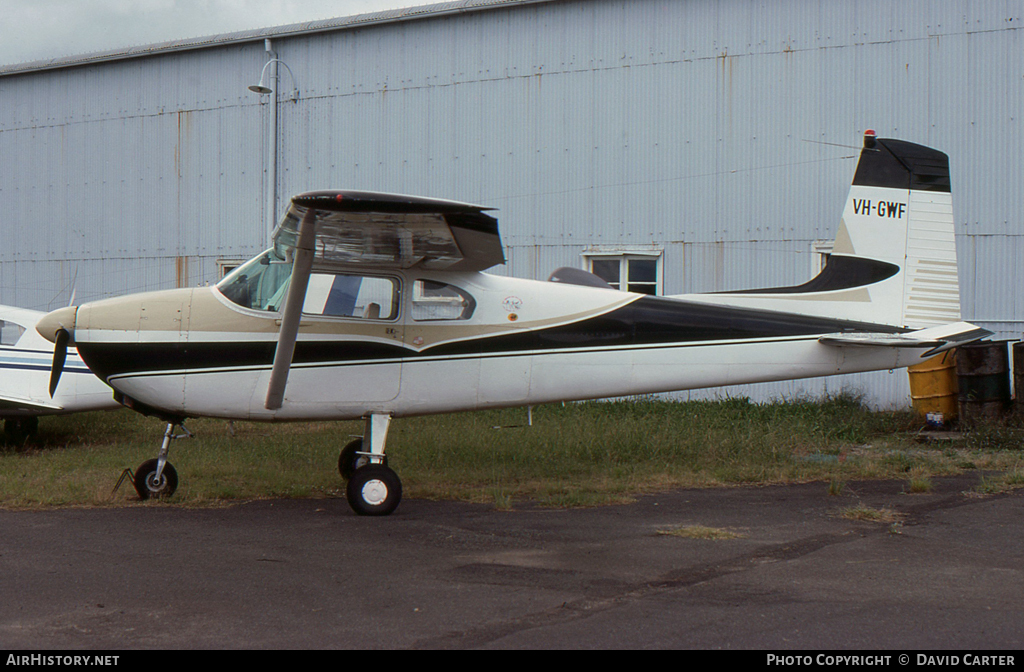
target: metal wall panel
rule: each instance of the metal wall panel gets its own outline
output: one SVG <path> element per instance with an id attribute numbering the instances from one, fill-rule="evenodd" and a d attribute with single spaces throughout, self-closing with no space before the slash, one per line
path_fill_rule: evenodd
<path id="1" fill-rule="evenodd" d="M 47 307 L 68 283 L 76 285 L 78 299 L 211 280 L 217 271 L 200 259 L 250 255 L 260 247 L 263 228 L 261 193 L 264 179 L 265 124 L 258 100 L 239 84 L 256 79 L 264 57 L 262 45 L 134 59 L 1 77 L 0 96 L 17 104 L 0 106 L 0 149 L 7 167 L 0 174 L 0 243 L 4 262 L 17 272 L 5 270 L 0 300 L 29 307 Z M 154 276 L 153 265 L 164 269 Z"/>
<path id="2" fill-rule="evenodd" d="M 289 67 L 279 69 L 277 209 L 294 193 L 323 188 L 389 190 L 479 202 L 497 207 L 510 264 L 496 272 L 544 278 L 559 265 L 581 266 L 587 245 L 661 245 L 666 294 L 797 283 L 809 279 L 814 241 L 834 237 L 864 129 L 933 146 L 950 154 L 964 315 L 1012 339 L 1024 328 L 1022 215 L 1024 63 L 1020 58 L 1024 0 L 978 3 L 955 0 L 861 0 L 857 2 L 714 0 L 588 0 L 549 2 L 462 0 L 451 3 L 159 45 L 0 69 L 0 302 L 47 308 L 78 286 L 78 298 L 216 280 L 216 258 L 252 255 L 265 241 L 269 98 L 248 92 L 267 60 L 264 38 Z M 863 377 L 877 403 L 902 403 L 906 391 L 882 375 Z M 758 395 L 825 389 L 825 382 L 757 386 Z"/>

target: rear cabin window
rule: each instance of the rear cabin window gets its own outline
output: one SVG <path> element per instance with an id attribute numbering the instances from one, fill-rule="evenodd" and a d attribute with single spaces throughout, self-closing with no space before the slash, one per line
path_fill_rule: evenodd
<path id="1" fill-rule="evenodd" d="M 472 315 L 475 308 L 475 300 L 466 291 L 446 283 L 423 279 L 414 281 L 412 293 L 412 304 L 411 317 L 415 321 L 456 320 L 468 320 Z"/>

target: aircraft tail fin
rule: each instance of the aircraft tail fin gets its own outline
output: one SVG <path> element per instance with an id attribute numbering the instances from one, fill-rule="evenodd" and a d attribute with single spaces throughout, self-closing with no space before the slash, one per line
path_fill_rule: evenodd
<path id="1" fill-rule="evenodd" d="M 872 302 L 877 310 L 875 321 L 911 328 L 921 328 L 958 322 L 960 318 L 958 274 L 948 157 L 943 153 L 927 147 L 893 139 L 876 139 L 870 130 L 865 136 L 865 143 L 845 208 L 829 263 L 840 259 L 886 264 L 888 276 L 869 284 Z"/>
<path id="2" fill-rule="evenodd" d="M 843 212 L 832 252 L 821 272 L 803 285 L 703 295 L 713 302 L 826 316 L 914 329 L 960 322 L 959 285 L 948 157 L 940 151 L 901 140 L 876 138 L 873 131 L 867 131 L 856 171 Z"/>

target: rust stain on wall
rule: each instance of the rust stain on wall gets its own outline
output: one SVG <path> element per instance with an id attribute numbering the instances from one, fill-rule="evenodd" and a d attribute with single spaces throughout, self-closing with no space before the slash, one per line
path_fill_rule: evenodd
<path id="1" fill-rule="evenodd" d="M 178 256 L 176 259 L 176 287 L 181 288 L 188 286 L 189 282 L 189 260 L 187 256 Z"/>

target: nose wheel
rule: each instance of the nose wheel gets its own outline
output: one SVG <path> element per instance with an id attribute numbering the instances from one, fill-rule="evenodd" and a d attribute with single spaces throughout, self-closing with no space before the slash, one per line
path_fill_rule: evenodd
<path id="1" fill-rule="evenodd" d="M 146 461 L 136 470 L 134 484 L 137 491 L 142 499 L 169 497 L 175 492 L 178 484 L 178 478 L 175 468 L 169 463 L 165 463 L 162 473 L 158 475 L 158 459 L 152 459 Z"/>
<path id="2" fill-rule="evenodd" d="M 189 438 L 193 435 L 183 424 L 177 423 L 183 429 L 183 434 L 174 434 L 175 423 L 168 423 L 164 435 L 162 444 L 157 458 L 145 461 L 138 468 L 135 473 L 134 486 L 141 499 L 170 497 L 175 491 L 178 485 L 178 477 L 175 469 L 167 460 L 170 442 L 175 439 L 182 438 Z"/>

